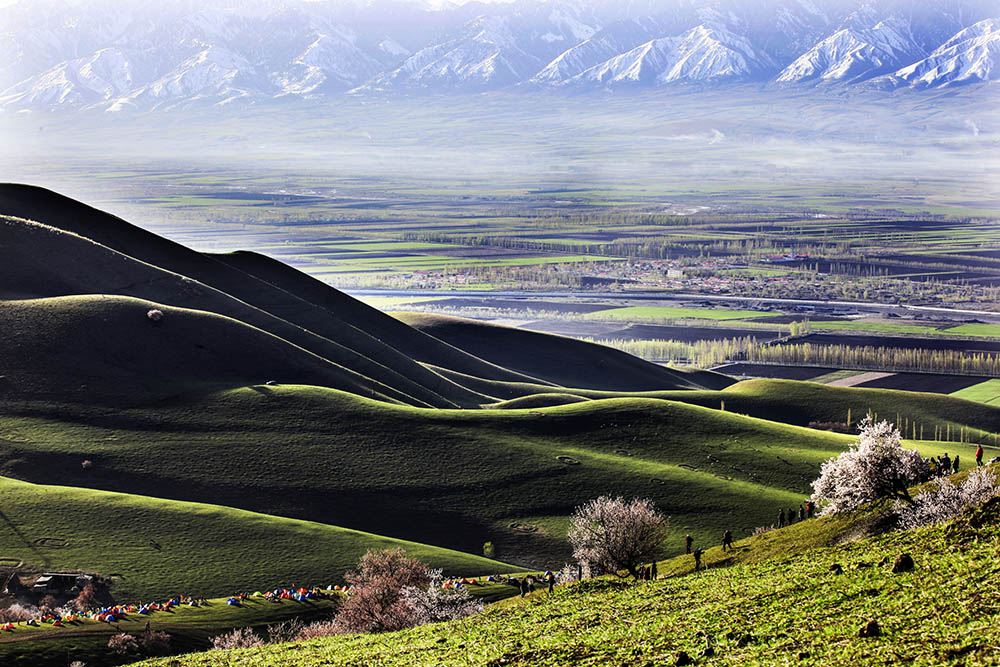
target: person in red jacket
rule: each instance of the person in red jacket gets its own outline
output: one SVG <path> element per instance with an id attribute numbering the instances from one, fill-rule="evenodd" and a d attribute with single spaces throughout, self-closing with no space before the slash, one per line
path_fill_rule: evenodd
<path id="1" fill-rule="evenodd" d="M 976 461 L 977 467 L 982 466 L 983 449 L 981 444 L 977 446 L 976 455 Z"/>

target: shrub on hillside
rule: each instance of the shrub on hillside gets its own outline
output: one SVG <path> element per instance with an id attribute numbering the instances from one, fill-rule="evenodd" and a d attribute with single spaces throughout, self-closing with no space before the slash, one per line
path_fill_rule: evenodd
<path id="1" fill-rule="evenodd" d="M 118 655 L 129 655 L 138 653 L 139 649 L 139 643 L 135 636 L 125 633 L 121 633 L 112 636 L 109 640 L 107 646 L 113 652 Z"/>
<path id="2" fill-rule="evenodd" d="M 413 625 L 420 625 L 464 618 L 482 612 L 483 604 L 471 596 L 467 589 L 443 589 L 442 584 L 442 574 L 440 569 L 431 571 L 430 581 L 427 586 L 408 586 L 402 589 L 402 601 L 411 609 Z"/>
<path id="3" fill-rule="evenodd" d="M 224 650 L 244 648 L 255 648 L 265 646 L 264 640 L 249 628 L 239 628 L 225 634 L 216 636 L 210 639 L 213 650 Z"/>
<path id="4" fill-rule="evenodd" d="M 59 602 L 53 595 L 49 594 L 44 596 L 38 603 L 38 608 L 42 614 L 47 614 L 58 610 Z"/>
<path id="5" fill-rule="evenodd" d="M 345 579 L 351 586 L 351 595 L 339 606 L 335 621 L 338 631 L 345 634 L 351 633 L 392 631 L 417 625 L 414 609 L 403 598 L 402 589 L 409 587 L 425 587 L 431 582 L 431 572 L 427 565 L 416 559 L 408 558 L 401 548 L 391 550 L 369 551 L 362 556 L 356 569 L 346 574 Z"/>
<path id="6" fill-rule="evenodd" d="M 90 609 L 97 607 L 99 602 L 94 584 L 88 583 L 72 601 L 71 604 L 78 612 L 84 612 Z"/>
<path id="7" fill-rule="evenodd" d="M 153 656 L 162 655 L 166 655 L 170 653 L 170 635 L 162 631 L 146 631 L 140 640 L 140 643 L 144 654 Z"/>
<path id="8" fill-rule="evenodd" d="M 881 498 L 895 498 L 911 502 L 907 487 L 919 481 L 927 466 L 917 450 L 902 449 L 900 432 L 886 421 L 876 423 L 869 417 L 861 422 L 858 442 L 852 445 L 848 451 L 830 459 L 821 466 L 820 477 L 812 483 L 814 490 L 812 498 L 821 508 L 819 514 L 824 515 L 851 511 L 863 504 Z"/>
<path id="9" fill-rule="evenodd" d="M 296 640 L 306 627 L 305 623 L 299 618 L 294 618 L 272 625 L 267 626 L 267 635 L 269 643 L 284 643 Z"/>
<path id="10" fill-rule="evenodd" d="M 667 533 L 669 519 L 660 513 L 650 499 L 634 499 L 628 502 L 621 497 L 602 496 L 577 508 L 572 517 L 568 537 L 573 549 L 574 557 L 601 571 L 616 572 L 624 570 L 637 579 L 639 565 L 653 560 L 659 555 Z"/>
<path id="11" fill-rule="evenodd" d="M 317 621 L 307 625 L 296 635 L 295 640 L 300 641 L 329 636 L 341 633 L 336 622 L 332 620 L 326 620 L 322 621 Z"/>
<path id="12" fill-rule="evenodd" d="M 996 488 L 996 476 L 983 467 L 972 471 L 961 484 L 956 484 L 946 478 L 940 478 L 935 481 L 937 488 L 920 494 L 913 499 L 912 503 L 896 503 L 896 510 L 900 526 L 905 530 L 947 521 L 959 515 L 964 509 L 980 505 L 1000 493 L 1000 489 Z"/>
<path id="13" fill-rule="evenodd" d="M 14 603 L 8 607 L 0 610 L 0 623 L 15 623 L 29 620 L 40 615 L 36 608 L 29 606 L 23 606 L 19 603 Z"/>

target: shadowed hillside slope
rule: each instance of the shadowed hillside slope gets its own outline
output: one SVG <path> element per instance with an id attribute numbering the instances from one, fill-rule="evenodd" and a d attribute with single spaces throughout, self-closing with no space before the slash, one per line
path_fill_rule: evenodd
<path id="1" fill-rule="evenodd" d="M 299 347 L 368 379 L 368 383 L 382 387 L 377 391 L 414 404 L 451 406 L 455 404 L 402 374 L 409 371 L 418 376 L 429 376 L 439 386 L 446 383 L 443 379 L 400 355 L 385 355 L 386 363 L 402 369 L 402 373 L 329 339 L 313 334 L 197 281 L 144 263 L 78 236 L 39 224 L 17 219 L 0 218 L 0 232 L 4 241 L 0 248 L 0 299 L 90 294 L 121 294 L 186 308 L 208 311 L 233 318 L 279 337 L 290 343 L 303 342 Z M 451 383 L 447 383 L 468 402 L 479 402 L 482 398 Z M 101 322 L 93 319 L 87 325 L 100 336 Z M 32 332 L 45 329 L 23 329 Z"/>
<path id="2" fill-rule="evenodd" d="M 0 302 L 0 329 L 5 341 L 0 353 L 0 398 L 13 399 L 73 400 L 114 405 L 129 404 L 147 405 L 163 396 L 215 387 L 257 385 L 271 381 L 294 382 L 334 387 L 384 400 L 403 400 L 407 397 L 240 321 L 204 311 L 175 308 L 128 297 L 90 295 Z M 146 313 L 154 307 L 163 313 L 162 321 L 152 322 Z M 7 334 L 19 331 L 36 332 L 31 336 Z"/>
<path id="3" fill-rule="evenodd" d="M 535 378 L 531 378 L 484 361 L 438 339 L 428 335 L 280 261 L 254 252 L 239 251 L 231 253 L 210 255 L 215 258 L 324 309 L 366 331 L 377 331 L 382 342 L 418 361 L 490 380 L 542 382 Z"/>
<path id="4" fill-rule="evenodd" d="M 729 378 L 712 372 L 688 373 L 669 369 L 608 347 L 557 335 L 536 332 L 456 317 L 405 312 L 393 314 L 400 320 L 417 329 L 493 363 L 565 387 L 631 392 L 673 388 L 680 389 L 721 389 L 734 381 Z"/>

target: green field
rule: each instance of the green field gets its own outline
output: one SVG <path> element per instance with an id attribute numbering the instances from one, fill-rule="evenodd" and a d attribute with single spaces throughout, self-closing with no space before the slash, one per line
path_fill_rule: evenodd
<path id="1" fill-rule="evenodd" d="M 965 324 L 947 329 L 945 333 L 956 335 L 965 336 L 1000 337 L 1000 325 L 980 324 Z"/>
<path id="2" fill-rule="evenodd" d="M 951 396 L 988 404 L 1000 404 L 1000 379 L 992 379 L 952 393 Z"/>

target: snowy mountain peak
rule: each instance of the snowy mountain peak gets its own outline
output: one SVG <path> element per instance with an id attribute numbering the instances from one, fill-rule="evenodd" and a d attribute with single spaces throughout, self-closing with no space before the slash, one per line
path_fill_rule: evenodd
<path id="1" fill-rule="evenodd" d="M 910 36 L 909 22 L 899 17 L 893 16 L 877 22 L 870 27 L 859 27 L 857 18 L 847 21 L 851 26 L 841 28 L 815 45 L 783 70 L 777 77 L 777 82 L 790 83 L 820 79 L 824 81 L 851 82 L 858 81 L 896 70 L 907 63 L 924 55 Z"/>
<path id="2" fill-rule="evenodd" d="M 1000 68 L 996 67 L 1000 55 L 1000 19 L 986 19 L 960 31 L 926 58 L 901 69 L 891 77 L 900 85 L 908 85 L 919 88 L 947 86 L 964 83 L 995 81 L 1000 77 Z"/>

